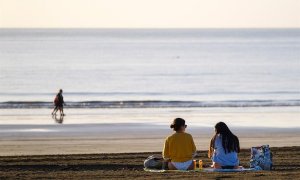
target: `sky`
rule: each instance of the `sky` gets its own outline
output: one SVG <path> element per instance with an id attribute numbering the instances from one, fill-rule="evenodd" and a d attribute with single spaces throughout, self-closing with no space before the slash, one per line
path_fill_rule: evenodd
<path id="1" fill-rule="evenodd" d="M 300 28 L 300 0 L 0 0 L 0 28 L 287 28 L 291 27 Z"/>

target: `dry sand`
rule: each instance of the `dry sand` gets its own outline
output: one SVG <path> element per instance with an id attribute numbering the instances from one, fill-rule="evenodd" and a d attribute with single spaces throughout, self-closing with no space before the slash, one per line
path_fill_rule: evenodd
<path id="1" fill-rule="evenodd" d="M 300 147 L 286 147 L 276 148 L 274 147 L 270 149 L 273 151 L 274 171 L 245 172 L 233 173 L 216 173 L 195 172 L 187 173 L 183 172 L 169 173 L 152 173 L 143 171 L 143 160 L 150 155 L 155 154 L 160 154 L 160 152 L 152 153 L 138 153 L 104 154 L 92 154 L 70 155 L 51 155 L 29 156 L 4 156 L 0 157 L 0 179 L 43 179 L 47 178 L 60 179 L 97 179 L 101 178 L 106 179 L 172 179 L 197 179 L 201 178 L 208 179 L 224 179 L 228 178 L 245 179 L 300 179 Z M 240 154 L 241 165 L 245 167 L 249 167 L 250 149 L 244 149 Z M 201 151 L 199 158 L 203 159 L 204 164 L 209 164 L 209 160 L 206 156 L 206 151 Z"/>

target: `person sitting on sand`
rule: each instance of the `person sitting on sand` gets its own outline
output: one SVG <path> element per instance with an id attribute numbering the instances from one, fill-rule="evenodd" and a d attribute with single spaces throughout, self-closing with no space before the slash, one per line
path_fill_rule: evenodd
<path id="1" fill-rule="evenodd" d="M 239 141 L 238 137 L 231 132 L 227 125 L 223 122 L 220 122 L 215 125 L 215 134 L 211 140 L 208 155 L 209 158 L 211 158 L 213 163 L 211 167 L 218 169 L 235 169 L 239 168 L 239 164 L 238 153 L 240 152 L 240 148 Z"/>
<path id="2" fill-rule="evenodd" d="M 62 95 L 63 91 L 61 88 L 55 98 L 54 102 L 55 108 L 53 110 L 52 115 L 56 115 L 56 113 L 59 109 L 60 111 L 60 115 L 63 116 L 65 115 L 63 111 L 63 105 L 65 104 L 64 101 L 63 97 Z"/>
<path id="3" fill-rule="evenodd" d="M 164 160 L 168 162 L 168 166 L 169 170 L 189 170 L 193 169 L 193 164 L 192 157 L 193 159 L 193 154 L 196 153 L 196 147 L 194 143 L 193 139 L 191 135 L 185 132 L 185 130 L 187 126 L 185 124 L 185 120 L 181 118 L 176 118 L 170 126 L 174 131 L 176 131 L 174 134 L 166 138 L 163 151 L 163 156 Z"/>

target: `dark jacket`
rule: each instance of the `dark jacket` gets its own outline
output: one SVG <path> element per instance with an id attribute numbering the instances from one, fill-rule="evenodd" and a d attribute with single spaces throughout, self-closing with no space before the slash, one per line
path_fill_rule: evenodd
<path id="1" fill-rule="evenodd" d="M 58 104 L 56 105 L 60 106 L 63 106 L 64 102 L 63 97 L 61 93 L 59 93 L 57 94 L 58 100 Z"/>

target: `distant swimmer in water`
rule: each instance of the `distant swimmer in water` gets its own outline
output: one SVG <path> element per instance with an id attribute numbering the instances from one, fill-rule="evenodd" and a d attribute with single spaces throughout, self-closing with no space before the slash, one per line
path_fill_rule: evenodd
<path id="1" fill-rule="evenodd" d="M 63 111 L 63 105 L 65 104 L 63 99 L 62 92 L 63 94 L 63 90 L 61 89 L 60 89 L 54 100 L 55 109 L 54 107 L 52 114 L 52 115 L 56 115 L 56 113 L 59 109 L 60 111 L 60 115 L 63 116 L 65 115 Z"/>

